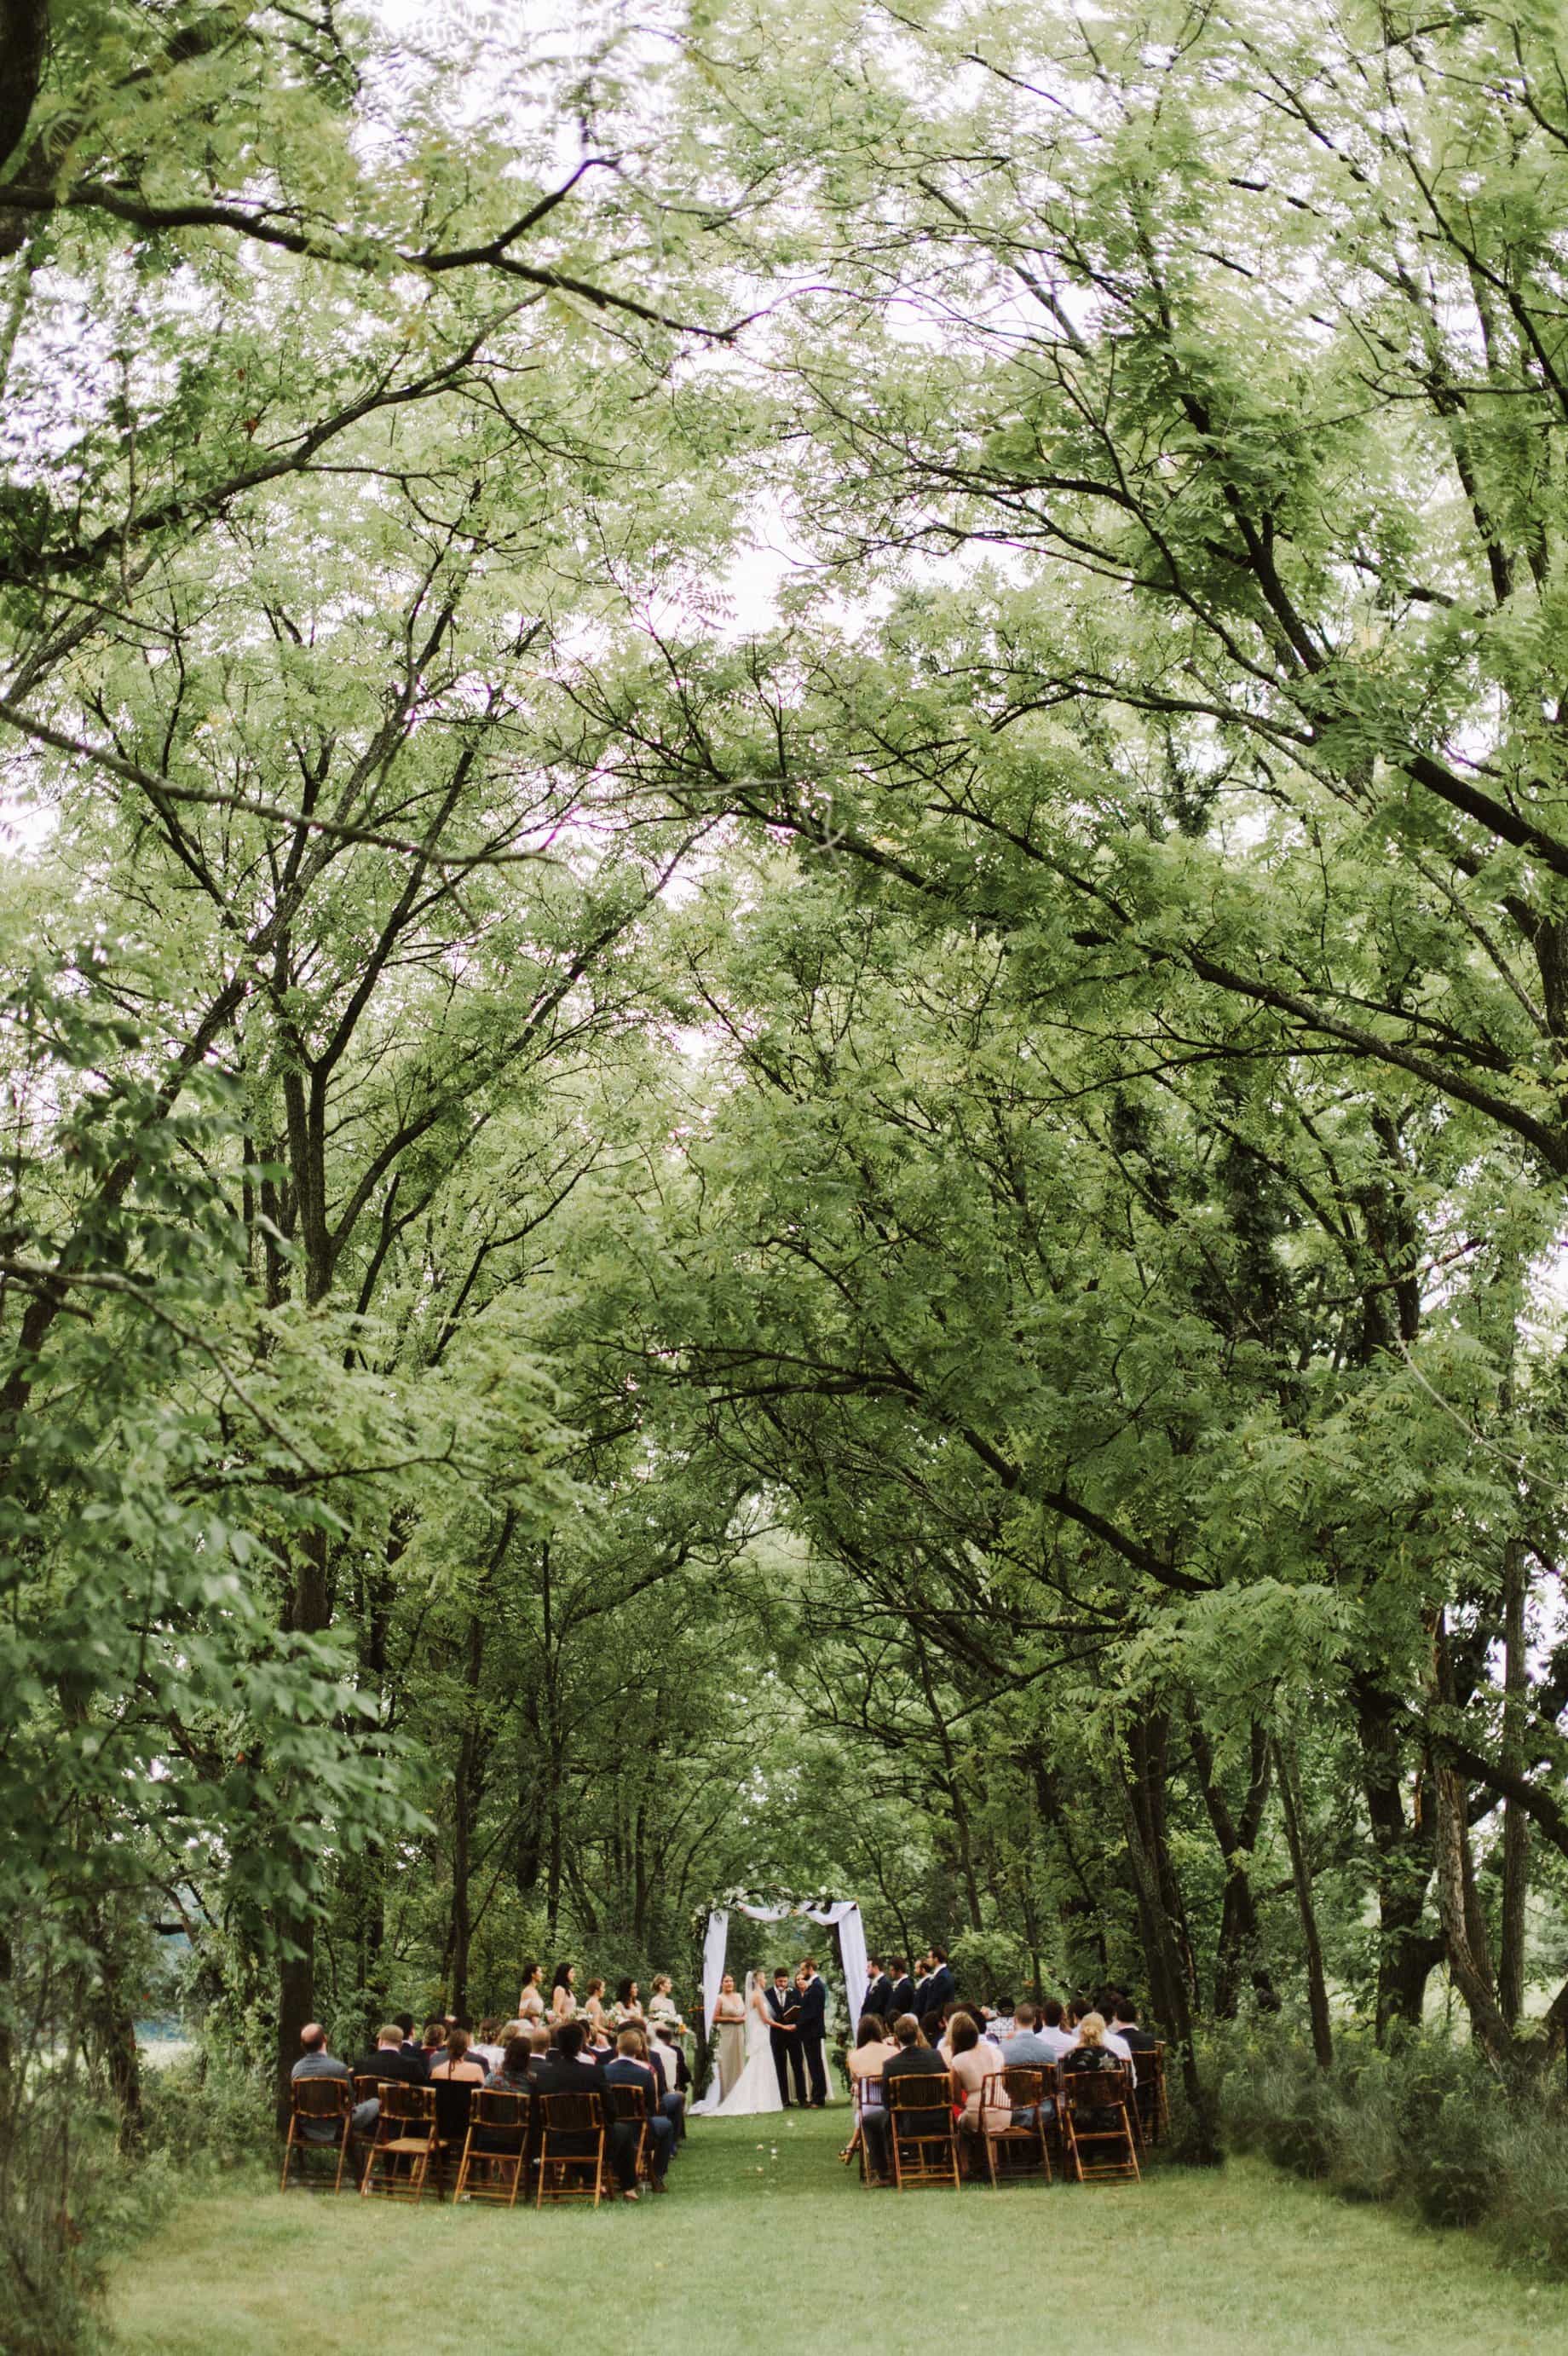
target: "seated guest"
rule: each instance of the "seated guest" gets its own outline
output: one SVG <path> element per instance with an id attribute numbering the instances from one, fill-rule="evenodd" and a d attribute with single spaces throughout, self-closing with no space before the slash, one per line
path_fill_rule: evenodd
<path id="1" fill-rule="evenodd" d="M 887 2063 L 900 2049 L 882 2017 L 868 2008 L 859 2022 L 855 2045 L 846 2055 L 847 2067 L 852 2088 L 859 2089 L 859 2100 L 861 2112 L 882 2104 L 882 2074 Z"/>
<path id="2" fill-rule="evenodd" d="M 414 2038 L 414 2017 L 405 2012 L 393 2018 L 400 2030 L 402 2049 L 406 2053 L 422 2056 L 422 2049 Z"/>
<path id="3" fill-rule="evenodd" d="M 499 2066 L 489 2072 L 484 2082 L 486 2090 L 522 2094 L 530 2093 L 532 2085 L 529 2072 L 532 2056 L 531 2040 L 525 2034 L 518 2033 L 511 2037 L 506 2044 Z"/>
<path id="4" fill-rule="evenodd" d="M 1077 2042 L 1063 2055 L 1060 2066 L 1063 2074 L 1096 2073 L 1124 2066 L 1121 2059 L 1107 2048 L 1105 2024 L 1100 2013 L 1088 2011 L 1078 2024 Z M 1090 2112 L 1085 2122 L 1093 2131 L 1103 2131 L 1116 2125 L 1117 2113 L 1111 2109 L 1096 2109 Z"/>
<path id="5" fill-rule="evenodd" d="M 443 2056 L 447 2035 L 447 2024 L 443 2019 L 432 2018 L 425 2025 L 423 2034 L 422 2053 L 428 2066 L 432 2066 Z"/>
<path id="6" fill-rule="evenodd" d="M 1066 2008 L 1061 2000 L 1048 1997 L 1041 2005 L 1035 2032 L 1041 2041 L 1051 2048 L 1053 2061 L 1059 2062 L 1063 2054 L 1071 2049 L 1075 2040 L 1075 2031 L 1066 2025 Z"/>
<path id="7" fill-rule="evenodd" d="M 640 2058 L 645 2061 L 660 2081 L 660 2111 L 673 2125 L 677 2147 L 685 2139 L 686 2096 L 677 2083 L 678 2049 L 666 2041 L 667 2031 L 650 2044 L 645 2036 L 639 2032 L 641 2046 Z"/>
<path id="8" fill-rule="evenodd" d="M 454 2028 L 449 2031 L 443 2054 L 432 2066 L 430 2075 L 432 2083 L 464 2083 L 471 2085 L 483 2084 L 486 2073 L 485 2066 L 471 2055 L 469 2035 L 464 2029 Z"/>
<path id="9" fill-rule="evenodd" d="M 379 2081 L 416 2084 L 428 2083 L 428 2068 L 420 2051 L 404 2047 L 399 2023 L 391 2021 L 378 2029 L 376 2049 L 361 2056 L 352 2073 L 357 2077 L 372 2077 Z M 369 2097 L 355 2105 L 353 2123 L 356 2133 L 368 2134 L 375 2126 L 379 2115 L 379 2098 Z"/>
<path id="10" fill-rule="evenodd" d="M 920 2022 L 912 2013 L 901 2015 L 893 2026 L 897 2050 L 886 2062 L 880 2077 L 885 2097 L 890 2082 L 904 2075 L 946 2075 L 946 2063 L 923 2041 Z M 888 2113 L 885 2107 L 863 2110 L 861 2119 L 868 2158 L 873 2173 L 883 2182 L 891 2180 L 891 2170 Z M 933 2111 L 905 2114 L 903 2123 L 908 2134 L 942 2133 L 950 2116 L 944 2107 Z"/>
<path id="11" fill-rule="evenodd" d="M 527 2032 L 535 2060 L 548 2054 L 553 2050 L 553 2033 L 541 2022 L 535 2022 Z"/>
<path id="12" fill-rule="evenodd" d="M 1013 2034 L 1016 2019 L 1016 2010 L 1013 1999 L 1009 1997 L 999 1997 L 995 2007 L 987 2009 L 985 2018 L 985 2031 L 1001 2042 Z"/>
<path id="13" fill-rule="evenodd" d="M 1011 2104 L 1004 2088 L 997 2085 L 989 2100 L 981 2103 L 987 2082 L 996 2074 L 999 2057 L 989 2040 L 983 2039 L 972 2014 L 960 2011 L 954 2016 L 949 2033 L 950 2065 L 956 2088 L 965 2099 L 965 2109 L 959 2123 L 962 2130 L 972 2135 L 1003 2130 L 1009 2123 Z"/>
<path id="14" fill-rule="evenodd" d="M 528 2096 L 534 2091 L 528 2072 L 532 2053 L 531 2042 L 518 2023 L 510 2024 L 515 2033 L 507 2039 L 499 2065 L 487 2073 L 484 2082 L 485 2090 Z M 476 2130 L 475 2148 L 486 2151 L 507 2152 L 515 2149 L 515 2139 L 503 2129 L 492 2127 Z"/>
<path id="15" fill-rule="evenodd" d="M 1132 2050 L 1122 2037 L 1106 2024 L 1104 2015 L 1094 2011 L 1083 2015 L 1074 2036 L 1075 2042 L 1082 2039 L 1083 2022 L 1092 2018 L 1101 2020 L 1101 2042 L 1113 2060 L 1128 2066 L 1136 2087 L 1136 2071 Z"/>
<path id="16" fill-rule="evenodd" d="M 629 2025 L 619 2031 L 614 2057 L 603 2065 L 603 2074 L 605 2085 L 635 2087 L 644 2093 L 655 2189 L 662 2190 L 676 2139 L 675 2122 L 661 2110 L 661 2083 L 645 2057 L 643 2036 L 635 2027 Z"/>
<path id="17" fill-rule="evenodd" d="M 657 2029 L 654 2058 L 661 2063 L 667 2082 L 667 2091 L 678 2094 L 685 2097 L 691 2083 L 690 2072 L 683 2049 L 669 2028 L 661 2025 Z"/>
<path id="18" fill-rule="evenodd" d="M 605 2065 L 584 2051 L 585 2031 L 582 2024 L 574 2019 L 561 2022 L 555 2032 L 553 2049 L 534 2058 L 529 2072 L 531 2092 L 536 2095 L 603 2094 Z M 624 2199 L 636 2201 L 635 2169 L 636 2136 L 629 2122 L 608 2122 L 605 2146 Z M 591 2153 L 595 2140 L 590 2134 L 553 2139 L 563 2153 Z"/>
<path id="19" fill-rule="evenodd" d="M 1113 2033 L 1119 2038 L 1132 2054 L 1153 2051 L 1162 2040 L 1139 2025 L 1136 2005 L 1131 1997 L 1122 1997 L 1115 2005 Z"/>
<path id="20" fill-rule="evenodd" d="M 502 2046 L 496 2041 L 499 2025 L 494 2019 L 482 2020 L 477 2034 L 471 2040 L 469 2051 L 471 2057 L 487 2071 L 493 2070 L 498 2066 L 502 2056 Z"/>
<path id="21" fill-rule="evenodd" d="M 1000 2043 L 1004 2066 L 1039 2068 L 1046 2072 L 1048 2086 L 1054 2086 L 1055 2068 L 1061 2047 L 1040 2032 L 1035 2007 L 1027 2000 L 1015 2007 L 1013 2032 Z M 1035 2115 L 1033 2105 L 1025 2105 L 1015 2110 L 1016 2123 L 1023 2125 L 1032 2124 Z M 1055 2115 L 1055 2098 L 1048 2094 L 1040 2106 L 1042 2115 L 1049 2120 Z"/>
<path id="22" fill-rule="evenodd" d="M 352 2073 L 346 2063 L 329 2053 L 325 2029 L 320 2023 L 307 2023 L 301 2032 L 302 2053 L 291 2069 L 291 2081 L 313 2078 L 334 2078 L 351 2083 Z M 316 2145 L 335 2145 L 338 2139 L 338 2129 L 330 2119 L 302 2121 L 300 2131 L 301 2140 Z"/>

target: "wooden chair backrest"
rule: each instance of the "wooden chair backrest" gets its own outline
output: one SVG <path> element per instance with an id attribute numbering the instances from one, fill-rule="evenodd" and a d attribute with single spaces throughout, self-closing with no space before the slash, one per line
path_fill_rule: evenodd
<path id="1" fill-rule="evenodd" d="M 427 2129 L 433 2126 L 436 2114 L 435 2096 L 433 2087 L 392 2081 L 379 2082 L 379 2092 L 382 2121 L 399 2121 Z"/>
<path id="2" fill-rule="evenodd" d="M 353 2087 L 348 2080 L 333 2077 L 308 2077 L 292 2081 L 292 2106 L 298 2118 L 321 2121 L 340 2119 L 349 2115 L 353 2103 Z"/>
<path id="3" fill-rule="evenodd" d="M 982 2094 L 983 2103 L 992 2101 L 991 2087 L 998 2083 L 1014 2108 L 1039 2105 L 1047 2096 L 1046 2072 L 1042 2068 L 1030 2065 L 1007 2065 L 987 2081 Z"/>
<path id="4" fill-rule="evenodd" d="M 645 2089 L 632 2084 L 610 2083 L 603 2092 L 608 2115 L 611 2118 L 643 2122 L 646 2116 L 646 2100 Z"/>
<path id="5" fill-rule="evenodd" d="M 603 2124 L 603 2111 L 598 2092 L 569 2093 L 551 2092 L 535 2097 L 540 2106 L 545 2131 L 550 2135 L 593 2133 L 600 2131 Z"/>
<path id="6" fill-rule="evenodd" d="M 1069 2107 L 1073 2110 L 1094 2110 L 1129 2104 L 1133 2097 L 1132 2074 L 1125 2065 L 1119 2064 L 1096 2071 L 1062 2069 L 1061 2085 Z"/>
<path id="7" fill-rule="evenodd" d="M 373 2075 L 357 2072 L 353 2080 L 354 2098 L 357 2103 L 379 2098 L 379 2091 L 382 2082 Z"/>
<path id="8" fill-rule="evenodd" d="M 883 2080 L 884 2098 L 890 2110 L 896 2115 L 900 2111 L 933 2112 L 943 2108 L 951 2112 L 955 2101 L 954 2080 L 949 2072 L 897 2073 Z"/>
<path id="9" fill-rule="evenodd" d="M 482 2088 L 475 2091 L 470 2106 L 470 2123 L 473 2126 L 522 2136 L 528 2128 L 530 2098 L 528 2094 L 509 2090 Z"/>

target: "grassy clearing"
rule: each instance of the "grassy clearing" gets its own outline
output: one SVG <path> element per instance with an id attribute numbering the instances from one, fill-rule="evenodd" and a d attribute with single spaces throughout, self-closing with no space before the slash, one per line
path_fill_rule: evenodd
<path id="1" fill-rule="evenodd" d="M 191 2200 L 116 2276 L 111 2310 L 126 2356 L 277 2356 L 298 2348 L 426 2356 L 485 2347 L 611 2356 L 655 2343 L 685 2356 L 841 2355 L 847 2347 L 922 2356 L 1093 2348 L 1106 2356 L 1477 2356 L 1568 2350 L 1568 2290 L 1510 2277 L 1464 2239 L 1420 2234 L 1385 2211 L 1339 2205 L 1252 2159 L 1211 2177 L 1161 2169 L 1140 2188 L 1026 2188 L 903 2196 L 864 2191 L 835 2158 L 847 2114 L 696 2126 L 665 2201 L 602 2211 L 513 2213 L 426 2205 L 420 2212 L 258 2190 Z M 1074 2312 L 1074 2286 L 1093 2286 L 1093 2312 Z"/>

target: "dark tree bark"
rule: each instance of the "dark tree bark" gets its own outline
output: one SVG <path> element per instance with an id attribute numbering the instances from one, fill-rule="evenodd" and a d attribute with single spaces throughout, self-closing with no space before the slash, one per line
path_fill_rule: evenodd
<path id="1" fill-rule="evenodd" d="M 1510 2030 L 1517 2028 L 1524 2003 L 1526 1914 L 1529 1881 L 1530 1821 L 1523 1808 L 1511 1797 L 1503 1805 L 1501 1915 L 1499 1956 L 1499 1997 L 1501 2013 Z M 1525 1549 L 1518 1538 L 1509 1537 L 1503 1548 L 1504 1691 L 1501 1756 L 1503 1764 L 1515 1774 L 1523 1772 L 1527 1685 Z"/>
<path id="2" fill-rule="evenodd" d="M 1274 1749 L 1279 1792 L 1306 1955 L 1310 2023 L 1315 2057 L 1321 2071 L 1330 2070 L 1333 2061 L 1333 2040 L 1326 1977 L 1294 1753 L 1276 1738 Z"/>

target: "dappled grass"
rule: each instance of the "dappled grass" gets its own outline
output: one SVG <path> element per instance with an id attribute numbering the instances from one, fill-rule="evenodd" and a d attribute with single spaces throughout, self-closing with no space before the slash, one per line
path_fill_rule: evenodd
<path id="1" fill-rule="evenodd" d="M 1505 2275 L 1463 2240 L 1435 2241 L 1381 2211 L 1346 2208 L 1251 2159 L 1213 2173 L 1161 2169 L 1143 2186 L 894 2195 L 865 2192 L 835 2158 L 848 2116 L 842 2108 L 823 2115 L 695 2126 L 666 2200 L 598 2213 L 408 2210 L 250 2190 L 190 2200 L 115 2276 L 112 2310 L 126 2356 L 277 2356 L 300 2347 L 404 2356 L 487 2347 L 614 2356 L 646 2343 L 686 2356 L 885 2350 L 892 2356 L 1093 2346 L 1097 2356 L 1500 2356 L 1568 2347 L 1568 2291 Z M 1073 2314 L 1072 2286 L 1093 2284 L 1093 2318 Z"/>

